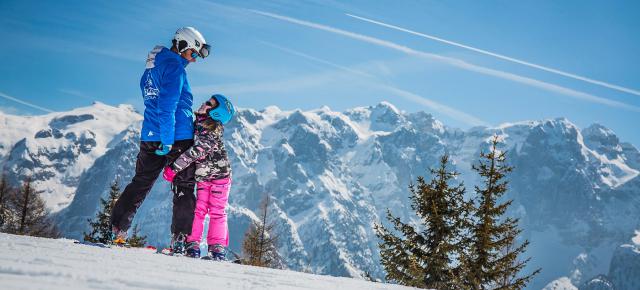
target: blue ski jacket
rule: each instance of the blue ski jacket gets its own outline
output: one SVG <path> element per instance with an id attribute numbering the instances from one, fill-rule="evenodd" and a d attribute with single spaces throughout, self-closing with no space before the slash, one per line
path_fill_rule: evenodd
<path id="1" fill-rule="evenodd" d="M 186 140 L 193 139 L 194 134 L 192 105 L 193 101 L 193 96 L 188 82 L 185 67 L 189 62 L 178 54 L 162 46 L 156 46 L 149 54 L 147 59 L 146 68 L 141 78 L 140 83 L 145 107 L 141 135 L 141 141 L 158 141 L 166 145 L 172 145 L 177 140 Z"/>

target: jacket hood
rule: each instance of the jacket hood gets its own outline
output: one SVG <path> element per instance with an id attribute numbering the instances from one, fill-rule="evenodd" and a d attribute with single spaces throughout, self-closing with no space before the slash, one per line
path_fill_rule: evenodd
<path id="1" fill-rule="evenodd" d="M 188 65 L 188 61 L 182 57 L 178 54 L 163 46 L 157 45 L 150 51 L 148 55 L 146 64 L 146 68 L 151 68 L 155 67 L 156 63 L 163 62 L 168 60 L 175 59 L 185 67 Z"/>

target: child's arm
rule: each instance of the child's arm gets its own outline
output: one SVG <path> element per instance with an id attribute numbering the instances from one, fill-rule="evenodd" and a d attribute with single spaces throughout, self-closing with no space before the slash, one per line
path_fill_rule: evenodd
<path id="1" fill-rule="evenodd" d="M 179 156 L 170 167 L 177 173 L 187 167 L 198 159 L 213 151 L 216 151 L 218 146 L 216 141 L 215 143 L 213 139 L 206 138 L 202 138 L 205 136 L 197 136 L 199 137 L 193 146 Z"/>

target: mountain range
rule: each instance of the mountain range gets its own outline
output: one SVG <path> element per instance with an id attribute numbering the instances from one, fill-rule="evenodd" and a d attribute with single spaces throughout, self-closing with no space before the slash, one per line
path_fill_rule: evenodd
<path id="1" fill-rule="evenodd" d="M 233 170 L 233 181 L 228 210 L 232 249 L 238 253 L 245 230 L 256 215 L 260 203 L 266 194 L 271 196 L 270 214 L 279 235 L 278 248 L 290 269 L 339 276 L 361 277 L 366 273 L 379 278 L 384 277 L 372 224 L 383 221 L 387 209 L 405 221 L 417 223 L 419 219 L 410 212 L 408 186 L 419 176 L 430 177 L 430 170 L 444 153 L 451 156 L 452 168 L 461 173 L 457 181 L 465 183 L 469 199 L 479 178 L 471 168 L 494 135 L 498 135 L 509 162 L 515 169 L 508 177 L 510 187 L 505 197 L 514 200 L 509 214 L 520 218 L 523 238 L 531 242 L 526 255 L 532 257 L 525 272 L 542 267 L 542 272 L 530 285 L 528 289 L 638 289 L 640 273 L 640 198 L 640 153 L 632 144 L 623 142 L 610 130 L 598 123 L 581 129 L 565 118 L 509 123 L 493 127 L 476 127 L 465 130 L 448 127 L 426 112 L 405 113 L 386 102 L 336 113 L 327 107 L 308 111 L 284 111 L 272 106 L 261 110 L 239 109 L 235 118 L 225 128 L 225 140 Z M 96 103 L 92 106 L 38 116 L 18 116 L 0 113 L 0 163 L 10 182 L 16 185 L 27 176 L 31 177 L 66 236 L 79 239 L 88 228 L 87 220 L 98 210 L 100 197 L 106 196 L 110 184 L 117 179 L 122 189 L 129 181 L 134 171 L 142 116 L 129 105 L 112 106 Z M 168 184 L 160 178 L 141 207 L 134 221 L 153 244 L 168 243 L 172 196 Z"/>

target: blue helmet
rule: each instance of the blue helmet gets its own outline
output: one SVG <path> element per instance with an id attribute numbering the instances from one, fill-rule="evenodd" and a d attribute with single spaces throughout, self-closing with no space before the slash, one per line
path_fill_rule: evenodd
<path id="1" fill-rule="evenodd" d="M 214 98 L 217 101 L 218 105 L 208 111 L 208 115 L 214 120 L 219 121 L 223 124 L 225 124 L 229 122 L 235 113 L 235 109 L 232 103 L 228 99 L 228 98 L 223 95 L 219 94 L 215 94 L 210 98 Z"/>

